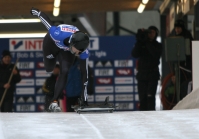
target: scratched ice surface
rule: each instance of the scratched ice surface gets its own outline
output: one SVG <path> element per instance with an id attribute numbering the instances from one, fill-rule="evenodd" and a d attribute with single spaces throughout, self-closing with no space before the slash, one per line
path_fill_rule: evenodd
<path id="1" fill-rule="evenodd" d="M 199 139 L 199 109 L 193 109 L 191 110 L 153 111 L 149 112 L 143 112 L 137 111 L 125 112 L 103 113 L 85 113 L 81 114 L 73 113 L 0 113 L 0 139 L 49 139 L 53 138 L 66 139 Z"/>

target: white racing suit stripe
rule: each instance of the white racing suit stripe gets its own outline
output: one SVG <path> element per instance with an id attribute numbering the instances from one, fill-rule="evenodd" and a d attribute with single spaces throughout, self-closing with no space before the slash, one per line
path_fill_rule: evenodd
<path id="1" fill-rule="evenodd" d="M 88 57 L 86 60 L 86 68 L 87 80 L 84 84 L 85 88 L 84 86 L 84 101 L 87 101 L 87 92 L 88 78 Z"/>
<path id="2" fill-rule="evenodd" d="M 48 30 L 49 30 L 51 26 L 44 18 L 40 16 L 41 17 L 39 17 L 42 22 L 46 27 Z"/>
<path id="3" fill-rule="evenodd" d="M 87 86 L 85 86 L 84 93 L 84 101 L 87 101 Z"/>

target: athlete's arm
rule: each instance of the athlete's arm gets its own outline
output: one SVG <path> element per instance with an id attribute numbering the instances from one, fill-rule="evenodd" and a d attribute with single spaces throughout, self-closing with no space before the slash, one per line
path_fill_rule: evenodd
<path id="1" fill-rule="evenodd" d="M 48 30 L 49 30 L 52 25 L 53 27 L 53 24 L 49 17 L 44 13 L 35 8 L 32 8 L 30 12 L 32 15 L 37 16 L 38 16 L 38 19 L 39 17 L 41 21 L 45 26 Z"/>

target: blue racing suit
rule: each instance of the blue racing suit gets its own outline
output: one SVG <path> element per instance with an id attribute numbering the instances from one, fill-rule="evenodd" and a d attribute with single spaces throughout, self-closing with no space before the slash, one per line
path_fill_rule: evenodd
<path id="1" fill-rule="evenodd" d="M 44 38 L 43 43 L 44 64 L 47 72 L 52 72 L 55 66 L 57 57 L 60 65 L 60 74 L 57 81 L 55 85 L 54 96 L 53 100 L 52 101 L 58 100 L 60 92 L 61 94 L 66 85 L 67 81 L 67 75 L 71 66 L 72 66 L 75 60 L 76 56 L 69 51 L 69 42 L 71 38 L 72 34 L 79 30 L 78 28 L 72 25 L 65 24 L 61 24 L 57 26 L 54 26 L 52 22 L 48 17 L 47 15 L 40 11 L 34 10 L 33 9 L 32 14 L 38 16 L 38 17 L 48 30 L 48 32 Z M 87 49 L 80 53 L 78 60 L 80 64 L 80 68 L 82 80 L 82 91 L 81 98 L 85 101 L 87 101 L 87 94 L 88 74 L 88 63 L 89 53 L 88 49 Z"/>

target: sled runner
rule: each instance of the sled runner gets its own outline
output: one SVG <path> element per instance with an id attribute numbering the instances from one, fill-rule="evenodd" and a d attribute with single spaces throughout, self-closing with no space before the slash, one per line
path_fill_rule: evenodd
<path id="1" fill-rule="evenodd" d="M 109 99 L 109 97 L 106 97 L 105 101 L 103 102 L 105 103 L 91 104 L 87 106 L 83 106 L 77 105 L 71 107 L 76 111 L 74 112 L 76 112 L 80 114 L 82 112 L 97 111 L 107 111 L 111 113 L 115 110 L 115 106 L 112 104 L 108 103 Z"/>

